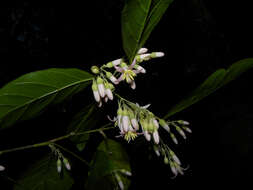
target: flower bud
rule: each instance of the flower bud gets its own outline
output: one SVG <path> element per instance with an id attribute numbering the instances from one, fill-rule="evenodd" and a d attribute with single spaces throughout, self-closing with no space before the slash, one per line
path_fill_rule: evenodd
<path id="1" fill-rule="evenodd" d="M 92 73 L 97 74 L 100 72 L 98 67 L 96 66 L 92 66 L 91 69 Z"/>
<path id="2" fill-rule="evenodd" d="M 157 130 L 153 132 L 153 138 L 155 143 L 158 144 L 159 144 L 159 135 Z"/>
<path id="3" fill-rule="evenodd" d="M 189 128 L 185 126 L 183 126 L 183 129 L 189 133 L 192 133 L 192 130 Z"/>
<path id="4" fill-rule="evenodd" d="M 144 131 L 144 135 L 147 141 L 150 141 L 151 139 L 151 135 L 147 132 L 149 131 Z"/>
<path id="5" fill-rule="evenodd" d="M 96 101 L 96 102 L 100 102 L 100 96 L 98 91 L 98 87 L 95 81 L 93 81 L 92 88 L 93 94 Z"/>
<path id="6" fill-rule="evenodd" d="M 182 125 L 188 125 L 191 124 L 187 121 L 181 120 L 179 120 L 176 122 Z"/>
<path id="7" fill-rule="evenodd" d="M 121 62 L 120 65 L 121 68 L 127 69 L 128 67 L 126 63 L 125 62 Z"/>
<path id="8" fill-rule="evenodd" d="M 102 101 L 100 101 L 98 105 L 98 107 L 101 107 L 102 105 Z"/>
<path id="9" fill-rule="evenodd" d="M 172 150 L 169 150 L 169 152 L 173 160 L 179 165 L 181 165 L 181 163 L 179 159 Z"/>
<path id="10" fill-rule="evenodd" d="M 67 159 L 65 158 L 64 157 L 63 162 L 67 170 L 71 170 L 71 167 Z"/>
<path id="11" fill-rule="evenodd" d="M 5 167 L 1 165 L 0 166 L 0 171 L 4 171 L 5 169 Z"/>
<path id="12" fill-rule="evenodd" d="M 139 125 L 137 120 L 135 119 L 137 118 L 132 118 L 131 121 L 132 126 L 133 126 L 136 131 L 139 130 Z"/>
<path id="13" fill-rule="evenodd" d="M 147 52 L 149 50 L 146 48 L 140 48 L 137 53 L 138 54 L 143 54 Z"/>
<path id="14" fill-rule="evenodd" d="M 107 96 L 105 98 L 107 97 L 111 100 L 113 100 L 113 96 L 112 92 L 110 88 L 110 84 L 109 86 L 110 83 L 106 83 L 105 86 L 106 90 L 105 88 L 105 92 Z"/>
<path id="15" fill-rule="evenodd" d="M 117 173 L 115 173 L 115 177 L 121 190 L 124 190 L 124 185 L 120 177 Z"/>
<path id="16" fill-rule="evenodd" d="M 136 88 L 136 84 L 135 81 L 133 81 L 130 83 L 130 87 L 134 90 Z"/>
<path id="17" fill-rule="evenodd" d="M 164 159 L 164 163 L 167 164 L 169 163 L 169 161 L 167 157 L 165 155 Z"/>
<path id="18" fill-rule="evenodd" d="M 118 59 L 107 63 L 106 66 L 107 68 L 111 68 L 120 64 L 122 60 L 123 59 Z"/>
<path id="19" fill-rule="evenodd" d="M 159 122 L 162 127 L 168 132 L 170 133 L 170 128 L 166 122 L 165 120 L 161 119 L 159 119 Z"/>
<path id="20" fill-rule="evenodd" d="M 155 152 L 158 157 L 160 156 L 160 154 L 159 150 L 157 146 L 155 146 L 153 147 Z"/>
<path id="21" fill-rule="evenodd" d="M 131 172 L 124 169 L 119 170 L 120 172 L 127 176 L 132 176 L 132 173 Z"/>
<path id="22" fill-rule="evenodd" d="M 101 77 L 97 77 L 98 91 L 101 97 L 104 98 L 105 94 L 105 90 L 104 83 L 103 79 Z"/>
<path id="23" fill-rule="evenodd" d="M 155 126 L 157 130 L 159 128 L 159 124 L 157 120 L 155 119 L 153 119 L 154 126 Z"/>
<path id="24" fill-rule="evenodd" d="M 181 128 L 177 126 L 176 127 L 175 125 L 176 129 L 181 136 L 185 139 L 186 139 L 186 135 L 185 134 Z"/>
<path id="25" fill-rule="evenodd" d="M 172 173 L 176 176 L 178 175 L 178 172 L 176 168 L 174 163 L 171 161 L 169 162 Z"/>
<path id="26" fill-rule="evenodd" d="M 62 169 L 62 163 L 60 159 L 58 159 L 57 162 L 57 172 L 60 173 Z"/>
<path id="27" fill-rule="evenodd" d="M 104 98 L 104 99 L 105 104 L 108 100 L 108 98 L 107 94 Z M 105 92 L 106 92 L 106 91 L 105 90 Z"/>
<path id="28" fill-rule="evenodd" d="M 163 57 L 164 55 L 164 53 L 162 52 L 155 52 L 151 53 L 150 57 L 153 58 Z"/>
<path id="29" fill-rule="evenodd" d="M 148 123 L 147 128 L 148 126 L 148 132 L 153 133 L 155 131 L 155 127 L 152 121 L 152 118 Z"/>
<path id="30" fill-rule="evenodd" d="M 175 144 L 178 144 L 178 142 L 174 134 L 170 132 L 170 135 L 172 139 Z"/>
<path id="31" fill-rule="evenodd" d="M 111 74 L 113 73 L 109 72 L 106 72 L 106 76 L 109 80 L 115 84 L 118 84 L 119 83 L 116 77 Z"/>
<path id="32" fill-rule="evenodd" d="M 146 70 L 141 66 L 136 64 L 135 66 L 134 64 L 134 68 L 139 72 L 144 74 L 145 72 L 146 74 Z"/>

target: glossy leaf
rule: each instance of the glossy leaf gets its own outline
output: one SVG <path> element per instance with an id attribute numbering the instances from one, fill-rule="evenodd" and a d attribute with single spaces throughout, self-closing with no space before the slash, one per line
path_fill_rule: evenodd
<path id="1" fill-rule="evenodd" d="M 174 1 L 172 0 L 127 0 L 124 8 L 122 12 L 121 23 L 122 35 L 123 47 L 128 59 L 131 63 L 139 48 L 143 46 L 148 38 L 152 31 L 158 23 L 170 4 Z"/>
<path id="2" fill-rule="evenodd" d="M 78 92 L 84 89 L 91 81 L 93 77 L 92 75 L 84 71 L 77 69 L 58 69 L 54 68 L 54 69 L 43 70 L 26 74 L 11 82 L 6 85 L 0 89 L 0 128 L 8 127 L 19 121 L 26 120 L 35 116 L 42 112 L 49 105 L 59 103 L 65 100 L 73 95 Z"/>
<path id="3" fill-rule="evenodd" d="M 92 162 L 92 169 L 89 174 L 86 185 L 86 189 L 115 189 L 115 186 L 119 185 L 118 184 L 116 179 L 115 178 L 115 172 L 119 175 L 121 179 L 124 184 L 124 189 L 127 189 L 130 183 L 130 182 L 127 177 L 123 175 L 120 171 L 122 169 L 130 172 L 131 171 L 127 153 L 126 153 L 121 145 L 115 141 L 109 139 L 107 140 L 102 142 L 99 146 L 96 152 Z"/>
<path id="4" fill-rule="evenodd" d="M 166 116 L 165 117 L 166 119 L 171 116 L 179 112 L 196 103 L 205 97 L 216 91 L 218 89 L 235 79 L 243 73 L 253 67 L 253 58 L 247 58 L 249 59 L 244 59 L 237 62 L 232 65 L 227 69 L 220 69 L 215 72 L 211 75 L 195 90 L 187 97 L 170 109 Z"/>
<path id="5" fill-rule="evenodd" d="M 74 182 L 67 171 L 63 169 L 63 175 L 61 175 L 57 172 L 56 165 L 56 160 L 49 156 L 46 156 L 46 157 L 37 162 L 26 171 L 24 173 L 17 182 L 18 183 L 14 186 L 14 190 L 54 190 L 58 189 L 65 190 L 70 190 Z"/>
<path id="6" fill-rule="evenodd" d="M 90 104 L 83 109 L 77 114 L 73 117 L 72 121 L 68 127 L 68 133 L 73 132 L 81 132 L 92 129 L 97 123 L 99 121 L 99 117 L 100 113 L 95 104 Z M 71 137 L 70 140 L 74 142 L 76 145 L 79 151 L 82 151 L 85 147 L 87 141 L 88 141 L 90 134 L 87 133 L 87 134 L 75 136 Z"/>

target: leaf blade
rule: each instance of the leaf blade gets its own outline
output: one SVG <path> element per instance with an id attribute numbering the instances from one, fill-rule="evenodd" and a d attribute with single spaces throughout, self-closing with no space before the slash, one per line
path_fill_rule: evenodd
<path id="1" fill-rule="evenodd" d="M 58 69 L 54 68 L 52 69 L 45 70 L 29 73 L 24 75 L 9 83 L 0 89 L 0 125 L 2 128 L 12 126 L 15 122 L 29 119 L 37 115 L 47 107 L 52 104 L 60 103 L 74 94 L 84 89 L 89 83 L 93 78 L 90 74 L 84 71 L 77 69 Z"/>

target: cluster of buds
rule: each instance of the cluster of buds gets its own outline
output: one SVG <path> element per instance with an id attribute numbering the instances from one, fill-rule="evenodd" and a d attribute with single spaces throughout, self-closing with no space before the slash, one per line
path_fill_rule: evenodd
<path id="1" fill-rule="evenodd" d="M 92 88 L 93 94 L 95 99 L 98 104 L 99 107 L 103 106 L 102 105 L 102 101 L 107 102 L 109 98 L 109 100 L 113 100 L 113 94 L 112 92 L 114 88 L 113 84 L 109 82 L 105 79 L 102 79 L 99 75 L 97 78 L 93 80 Z"/>
<path id="2" fill-rule="evenodd" d="M 71 170 L 71 166 L 67 158 L 64 157 L 62 153 L 61 153 L 59 149 L 56 148 L 53 144 L 49 144 L 49 146 L 52 151 L 57 158 L 56 165 L 58 174 L 59 173 L 61 173 L 62 169 L 62 164 L 64 164 L 64 165 L 67 170 Z"/>
<path id="3" fill-rule="evenodd" d="M 182 120 L 172 121 L 168 121 L 166 122 L 165 120 L 161 119 L 159 119 L 159 122 L 162 127 L 169 133 L 172 140 L 175 144 L 178 144 L 178 141 L 176 137 L 172 131 L 171 132 L 171 127 L 174 127 L 175 131 L 185 139 L 186 139 L 186 135 L 184 131 L 189 132 L 187 133 L 192 133 L 191 129 L 188 127 L 186 127 L 190 124 L 188 123 L 190 122 Z"/>
<path id="4" fill-rule="evenodd" d="M 159 155 L 160 157 L 161 153 L 164 158 L 163 159 L 165 164 L 169 165 L 171 170 L 174 175 L 174 177 L 173 178 L 177 176 L 179 174 L 184 175 L 184 170 L 188 169 L 181 166 L 181 162 L 177 156 L 166 144 L 162 143 L 159 146 L 157 145 L 154 146 L 154 150 L 158 157 Z"/>
<path id="5" fill-rule="evenodd" d="M 108 63 L 103 65 L 99 68 L 96 66 L 92 66 L 91 70 L 94 74 L 98 74 L 104 76 L 116 85 L 120 83 L 121 81 L 125 81 L 129 84 L 132 89 L 136 89 L 136 85 L 134 79 L 139 73 L 146 73 L 146 71 L 143 67 L 138 64 L 144 62 L 142 61 L 147 61 L 153 58 L 163 57 L 164 53 L 163 52 L 159 52 L 147 53 L 148 49 L 146 48 L 141 48 L 137 53 L 137 54 L 133 60 L 133 62 L 128 64 L 123 58 L 117 59 Z M 111 69 L 114 68 L 114 74 L 111 73 L 113 72 L 111 72 L 106 69 Z"/>

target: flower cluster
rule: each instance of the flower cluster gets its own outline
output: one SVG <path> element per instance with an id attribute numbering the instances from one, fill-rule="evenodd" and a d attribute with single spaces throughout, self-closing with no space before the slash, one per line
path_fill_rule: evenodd
<path id="1" fill-rule="evenodd" d="M 95 99 L 98 104 L 99 107 L 103 106 L 102 105 L 102 100 L 107 103 L 108 99 L 113 100 L 113 94 L 112 92 L 114 88 L 113 84 L 109 82 L 105 79 L 102 79 L 99 75 L 97 78 L 93 80 L 92 88 L 93 94 Z"/>
<path id="2" fill-rule="evenodd" d="M 57 165 L 57 172 L 60 173 L 61 173 L 62 169 L 62 162 L 67 170 L 71 170 L 71 167 L 69 162 L 67 158 L 64 157 L 62 153 L 61 153 L 59 149 L 58 149 L 52 144 L 49 145 L 50 148 L 57 158 L 56 167 Z"/>

